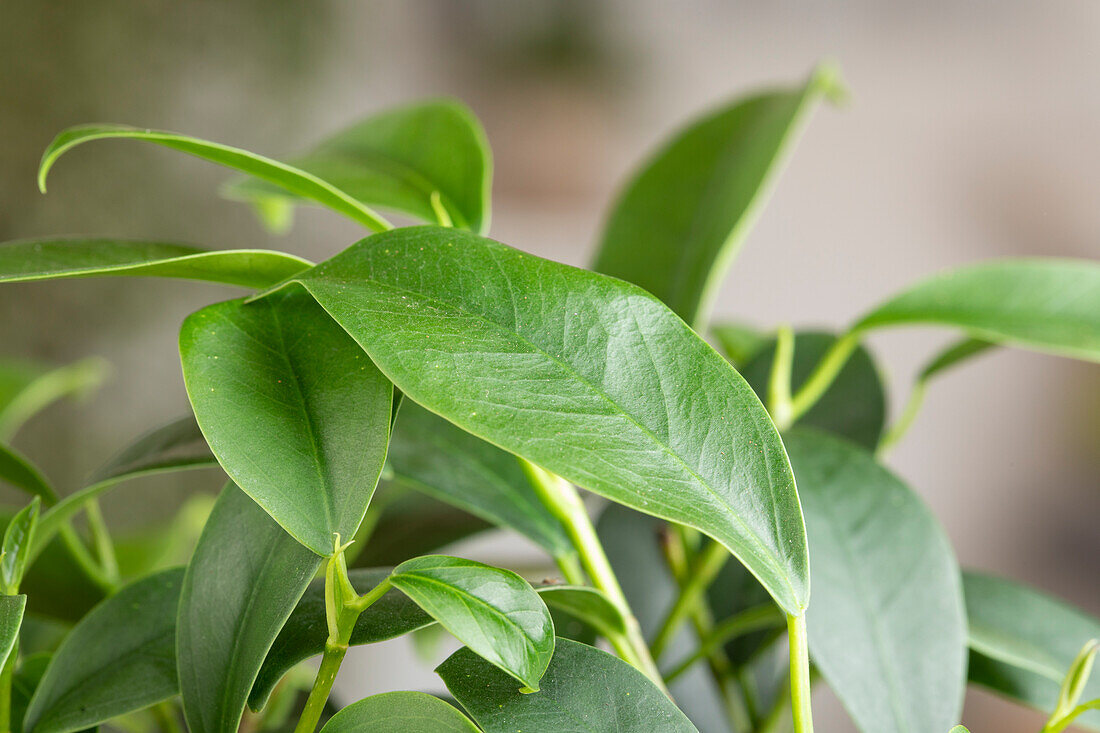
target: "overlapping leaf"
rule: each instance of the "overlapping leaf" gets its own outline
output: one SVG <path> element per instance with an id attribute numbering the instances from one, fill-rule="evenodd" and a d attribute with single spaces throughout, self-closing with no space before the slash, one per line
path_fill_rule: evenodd
<path id="1" fill-rule="evenodd" d="M 448 703 L 426 693 L 398 691 L 371 696 L 345 707 L 333 716 L 322 728 L 322 733 L 359 733 L 366 730 L 375 733 L 478 733 L 478 728 L 460 712 Z"/>
<path id="2" fill-rule="evenodd" d="M 5 665 L 18 639 L 28 596 L 21 594 L 19 595 L 0 595 L 0 668 Z"/>

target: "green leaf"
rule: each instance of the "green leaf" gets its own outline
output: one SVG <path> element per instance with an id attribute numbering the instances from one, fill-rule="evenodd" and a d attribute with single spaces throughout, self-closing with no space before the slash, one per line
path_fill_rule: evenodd
<path id="1" fill-rule="evenodd" d="M 31 503 L 18 512 L 5 529 L 0 554 L 0 591 L 7 595 L 15 594 L 22 580 L 32 552 L 41 504 L 41 497 L 35 496 Z"/>
<path id="2" fill-rule="evenodd" d="M 958 725 L 950 729 L 949 733 L 969 733 L 968 729 L 962 725 Z"/>
<path id="3" fill-rule="evenodd" d="M 11 733 L 21 733 L 24 729 L 23 722 L 31 699 L 44 674 L 52 655 L 48 652 L 41 652 L 26 656 L 22 661 L 12 680 L 11 717 Z"/>
<path id="4" fill-rule="evenodd" d="M 294 540 L 243 492 L 230 483 L 223 491 L 202 534 L 184 578 L 177 618 L 177 666 L 186 720 L 191 733 L 222 733 L 236 731 L 250 692 L 270 647 L 320 566 L 321 558 Z"/>
<path id="5" fill-rule="evenodd" d="M 1013 581 L 968 570 L 963 576 L 969 622 L 969 642 L 971 650 L 969 677 L 971 682 L 1033 708 L 1046 711 L 1053 709 L 1057 701 L 1062 677 L 1083 644 L 1093 638 L 1100 638 L 1100 620 L 1046 594 Z M 1100 711 L 1092 711 L 1078 719 L 1077 724 L 1092 730 L 1100 730 Z M 1086 699 L 1100 696 L 1100 678 L 1093 676 L 1083 693 Z"/>
<path id="6" fill-rule="evenodd" d="M 1012 259 L 981 263 L 953 270 L 931 277 L 883 304 L 861 319 L 854 328 L 858 331 L 896 325 L 938 325 L 962 329 L 971 337 L 998 344 L 1011 345 L 1093 361 L 1100 361 L 1100 262 L 1064 259 Z"/>
<path id="7" fill-rule="evenodd" d="M 27 458 L 10 446 L 0 443 L 0 479 L 19 489 L 32 495 L 40 497 L 48 503 L 56 502 L 57 494 L 40 469 Z"/>
<path id="8" fill-rule="evenodd" d="M 469 233 L 439 227 L 417 227 L 372 236 L 298 278 L 406 396 L 466 430 L 594 492 L 649 513 L 696 527 L 723 543 L 757 575 L 787 611 L 801 614 L 809 594 L 803 523 L 793 479 L 778 433 L 756 396 L 730 365 L 660 302 L 628 283 L 541 259 Z"/>
<path id="9" fill-rule="evenodd" d="M 461 712 L 442 700 L 426 693 L 398 691 L 371 696 L 350 705 L 333 716 L 322 728 L 322 733 L 358 733 L 365 730 L 374 733 L 478 733 L 478 729 Z"/>
<path id="10" fill-rule="evenodd" d="M 184 379 L 199 426 L 227 474 L 294 537 L 322 557 L 332 554 L 334 532 L 351 539 L 366 512 L 384 462 L 391 417 L 392 387 L 354 341 L 300 288 L 291 288 L 253 304 L 237 300 L 211 305 L 187 317 L 179 337 Z"/>
<path id="11" fill-rule="evenodd" d="M 525 580 L 513 572 L 469 560 L 439 555 L 410 559 L 396 567 L 389 578 L 390 583 L 412 599 L 453 635 L 475 652 L 519 681 L 530 691 L 539 690 L 539 682 L 554 652 L 554 626 L 545 604 Z"/>
<path id="12" fill-rule="evenodd" d="M 807 618 L 811 659 L 862 730 L 877 733 L 946 730 L 959 718 L 966 678 L 966 620 L 959 569 L 946 536 L 929 510 L 911 490 L 873 460 L 872 455 L 852 444 L 820 432 L 804 429 L 791 432 L 786 441 L 799 485 L 812 554 L 811 569 L 818 582 Z"/>
<path id="13" fill-rule="evenodd" d="M 626 634 L 626 622 L 618 608 L 598 589 L 586 586 L 556 585 L 544 585 L 536 588 L 538 594 L 551 610 L 560 610 L 592 627 L 604 637 Z"/>
<path id="14" fill-rule="evenodd" d="M 870 353 L 860 345 L 853 353 L 826 392 L 795 424 L 815 427 L 846 438 L 872 451 L 877 447 L 884 428 L 886 412 L 886 396 L 880 373 Z M 796 333 L 790 388 L 795 392 L 802 386 L 836 339 L 834 334 L 808 331 Z M 740 371 L 763 400 L 767 392 L 771 369 L 774 358 L 776 341 L 772 337 Z"/>
<path id="15" fill-rule="evenodd" d="M 719 285 L 758 214 L 789 147 L 813 103 L 837 88 L 836 70 L 822 67 L 803 85 L 764 92 L 736 101 L 690 124 L 640 169 L 621 195 L 612 210 L 592 269 L 633 282 L 654 294 L 700 333 Z"/>
<path id="16" fill-rule="evenodd" d="M 33 239 L 0 244 L 0 282 L 19 282 L 56 279 L 113 276 L 159 277 L 208 281 L 251 288 L 269 287 L 311 266 L 310 261 L 285 253 L 267 250 L 234 250 L 208 251 L 184 245 L 112 239 Z"/>
<path id="17" fill-rule="evenodd" d="M 485 733 L 514 733 L 518 731 L 554 731 L 558 733 L 693 733 L 696 729 L 670 699 L 640 672 L 616 657 L 587 645 L 559 638 L 556 651 L 542 682 L 541 692 L 525 695 L 517 691 L 513 681 L 468 649 L 460 649 L 436 669 L 449 690 Z"/>
<path id="18" fill-rule="evenodd" d="M 61 132 L 51 143 L 43 154 L 38 175 L 39 188 L 45 193 L 47 174 L 59 156 L 75 146 L 92 140 L 111 139 L 129 139 L 142 140 L 180 151 L 261 179 L 297 195 L 314 201 L 348 217 L 377 232 L 391 228 L 387 222 L 359 201 L 332 185 L 302 170 L 244 150 L 170 132 L 149 130 L 111 124 L 94 124 L 71 127 Z"/>
<path id="19" fill-rule="evenodd" d="M 77 361 L 61 367 L 51 367 L 19 361 L 0 361 L 0 440 L 7 441 L 17 432 L 24 422 L 58 399 L 69 395 L 82 396 L 100 385 L 109 370 L 107 363 L 102 359 L 94 357 Z"/>
<path id="20" fill-rule="evenodd" d="M 452 504 L 499 526 L 513 528 L 545 549 L 554 557 L 572 554 L 574 549 L 560 521 L 549 512 L 532 489 L 515 456 L 471 435 L 414 403 L 405 402 L 396 421 L 387 456 L 387 466 L 396 482 Z"/>
<path id="21" fill-rule="evenodd" d="M 27 595 L 1 595 L 0 600 L 0 668 L 5 665 L 18 639 L 27 600 Z"/>
<path id="22" fill-rule="evenodd" d="M 73 628 L 54 655 L 30 702 L 24 727 L 37 733 L 67 733 L 95 726 L 127 713 L 145 708 L 178 694 L 178 686 L 175 659 L 175 617 L 184 575 L 183 568 L 173 568 L 134 582 L 99 604 Z"/>
<path id="23" fill-rule="evenodd" d="M 944 371 L 954 367 L 961 363 L 981 354 L 994 347 L 993 343 L 971 338 L 964 338 L 953 343 L 939 353 L 924 366 L 919 374 L 918 379 L 922 384 Z"/>
<path id="24" fill-rule="evenodd" d="M 488 231 L 492 159 L 484 132 L 473 113 L 458 101 L 432 100 L 381 112 L 329 137 L 307 154 L 290 160 L 294 166 L 332 184 L 363 204 L 396 210 L 435 224 L 439 221 L 431 200 L 434 192 L 439 196 L 440 202 L 455 225 L 481 233 Z M 302 197 L 290 194 L 285 188 L 253 178 L 232 183 L 224 193 L 229 197 L 252 201 L 278 217 L 289 217 L 291 205 Z M 288 226 L 289 218 L 278 223 Z"/>
<path id="25" fill-rule="evenodd" d="M 769 337 L 755 328 L 739 323 L 725 322 L 711 328 L 711 332 L 717 342 L 720 349 L 734 367 L 740 370 L 769 343 Z"/>

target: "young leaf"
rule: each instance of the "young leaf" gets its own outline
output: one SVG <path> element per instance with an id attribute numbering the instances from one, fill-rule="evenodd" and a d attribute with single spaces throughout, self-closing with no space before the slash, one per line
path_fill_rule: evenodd
<path id="1" fill-rule="evenodd" d="M 247 151 L 170 132 L 140 129 L 122 125 L 100 124 L 76 126 L 63 131 L 54 139 L 43 154 L 38 175 L 39 188 L 45 193 L 48 172 L 60 155 L 79 144 L 99 139 L 133 139 L 147 141 L 183 152 L 264 180 L 301 197 L 315 201 L 362 224 L 371 230 L 380 231 L 392 228 L 386 221 L 360 202 L 334 186 L 302 170 Z"/>
<path id="2" fill-rule="evenodd" d="M 390 583 L 412 599 L 453 635 L 475 652 L 520 682 L 530 691 L 539 690 L 539 682 L 554 652 L 554 628 L 548 609 L 531 586 L 515 573 L 473 561 L 439 555 L 410 559 L 395 568 L 389 578 Z"/>
<path id="3" fill-rule="evenodd" d="M 556 651 L 542 682 L 542 691 L 532 694 L 519 693 L 511 679 L 468 649 L 460 649 L 436 669 L 449 690 L 485 733 L 513 733 L 517 731 L 551 731 L 567 733 L 695 733 L 696 729 L 670 699 L 640 672 L 618 658 L 590 646 L 559 638 Z"/>
<path id="4" fill-rule="evenodd" d="M 207 251 L 184 245 L 110 239 L 36 239 L 16 241 L 0 245 L 0 282 L 19 282 L 56 279 L 113 276 L 159 277 L 208 281 L 251 288 L 269 287 L 311 266 L 311 262 L 286 253 L 266 250 L 235 250 Z"/>
<path id="5" fill-rule="evenodd" d="M 808 576 L 803 524 L 793 479 L 778 433 L 756 396 L 730 365 L 660 302 L 628 283 L 534 257 L 473 234 L 439 227 L 416 227 L 370 237 L 298 278 L 406 396 L 461 427 L 585 488 L 645 512 L 693 526 L 718 539 L 743 561 L 790 613 L 801 613 L 808 600 Z"/>
<path id="6" fill-rule="evenodd" d="M 458 101 L 432 100 L 381 112 L 329 137 L 304 156 L 291 159 L 292 165 L 332 184 L 364 204 L 399 211 L 433 224 L 440 220 L 431 199 L 435 193 L 454 225 L 485 234 L 489 223 L 489 197 L 491 181 L 491 153 L 483 130 L 473 113 Z M 226 196 L 250 201 L 271 208 L 282 217 L 289 217 L 291 208 L 301 197 L 270 183 L 252 178 L 232 183 L 225 191 Z"/>
<path id="7" fill-rule="evenodd" d="M 684 320 L 702 332 L 706 314 L 721 281 L 753 223 L 800 125 L 815 101 L 837 89 L 836 70 L 821 68 L 802 86 L 759 93 L 711 113 L 692 124 L 670 142 L 636 174 L 613 207 L 592 269 L 638 284 L 670 306 Z"/>
<path id="8" fill-rule="evenodd" d="M 0 592 L 6 595 L 15 594 L 22 580 L 32 552 L 41 503 L 41 497 L 35 496 L 31 503 L 18 512 L 5 529 L 0 554 Z"/>
<path id="9" fill-rule="evenodd" d="M 321 564 L 321 558 L 297 542 L 236 486 L 228 484 L 217 501 L 184 577 L 177 618 L 177 669 L 187 724 L 192 733 L 223 733 L 237 730 L 248 697 L 269 649 Z"/>
<path id="10" fill-rule="evenodd" d="M 331 555 L 334 532 L 348 539 L 355 534 L 373 494 L 384 461 L 391 419 L 392 387 L 353 340 L 300 288 L 289 288 L 254 304 L 237 300 L 211 305 L 187 317 L 179 337 L 184 379 L 199 426 L 226 473 L 296 539 L 321 556 Z"/>
<path id="11" fill-rule="evenodd" d="M 0 440 L 7 441 L 15 434 L 25 421 L 56 400 L 69 395 L 81 396 L 98 386 L 106 376 L 109 367 L 103 359 L 93 357 L 77 361 L 61 367 L 49 367 L 18 361 L 0 361 Z"/>
<path id="12" fill-rule="evenodd" d="M 22 623 L 27 600 L 27 595 L 0 595 L 0 669 L 5 665 L 17 641 Z"/>
<path id="13" fill-rule="evenodd" d="M 883 304 L 861 319 L 854 328 L 858 331 L 897 325 L 939 325 L 962 329 L 974 338 L 998 344 L 1013 345 L 1093 361 L 1100 361 L 1100 262 L 1063 259 L 1014 259 L 980 263 L 933 276 Z"/>
<path id="14" fill-rule="evenodd" d="M 436 697 L 420 692 L 410 692 L 398 691 L 371 696 L 352 704 L 336 713 L 321 729 L 322 733 L 359 733 L 366 730 L 375 733 L 478 733 L 478 728 L 454 707 Z"/>
<path id="15" fill-rule="evenodd" d="M 786 441 L 799 485 L 812 554 L 811 569 L 817 581 L 813 602 L 807 614 L 810 654 L 817 668 L 863 731 L 878 733 L 947 730 L 960 716 L 966 671 L 966 623 L 960 575 L 953 552 L 941 527 L 917 496 L 859 447 L 821 432 L 802 429 L 791 432 Z"/>
<path id="16" fill-rule="evenodd" d="M 99 604 L 73 628 L 54 655 L 30 702 L 23 727 L 38 733 L 68 733 L 96 726 L 124 714 L 151 706 L 178 693 L 175 653 L 175 617 L 184 575 L 183 568 L 173 568 L 134 582 Z"/>

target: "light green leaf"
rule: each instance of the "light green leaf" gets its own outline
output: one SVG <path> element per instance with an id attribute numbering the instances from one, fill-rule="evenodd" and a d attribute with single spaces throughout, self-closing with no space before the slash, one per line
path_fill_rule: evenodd
<path id="1" fill-rule="evenodd" d="M 327 138 L 308 154 L 290 160 L 294 166 L 326 181 L 366 205 L 396 210 L 432 223 L 440 222 L 431 199 L 435 193 L 454 225 L 481 233 L 488 231 L 492 161 L 486 136 L 474 114 L 457 100 L 432 100 L 381 112 Z M 232 183 L 225 191 L 226 196 L 251 201 L 264 209 L 266 219 L 275 215 L 274 223 L 288 226 L 292 206 L 299 198 L 280 186 L 252 178 Z"/>
<path id="2" fill-rule="evenodd" d="M 756 396 L 731 366 L 660 302 L 628 283 L 534 257 L 476 235 L 440 227 L 416 227 L 370 237 L 298 278 L 407 397 L 463 428 L 581 486 L 642 511 L 696 527 L 720 541 L 756 574 L 787 611 L 800 614 L 808 601 L 808 577 L 803 525 L 792 474 L 777 431 Z"/>
<path id="3" fill-rule="evenodd" d="M 4 481 L 17 488 L 34 496 L 39 496 L 48 503 L 56 502 L 57 498 L 56 492 L 45 477 L 41 470 L 26 457 L 10 446 L 0 443 L 0 480 Z"/>
<path id="4" fill-rule="evenodd" d="M 1100 361 L 1100 261 L 1057 259 L 1012 259 L 979 263 L 933 276 L 883 304 L 861 319 L 855 326 L 856 331 L 899 325 L 938 325 L 962 329 L 971 337 L 998 344 L 1011 345 L 1093 361 Z"/>
<path id="5" fill-rule="evenodd" d="M 27 600 L 27 595 L 1 595 L 0 600 L 0 668 L 5 665 L 17 641 L 22 623 Z"/>
<path id="6" fill-rule="evenodd" d="M 436 669 L 449 690 L 485 733 L 514 733 L 518 731 L 553 731 L 557 733 L 695 733 L 696 729 L 666 695 L 641 673 L 625 662 L 601 650 L 559 637 L 556 651 L 542 682 L 542 691 L 532 694 L 520 694 L 511 679 L 468 649 L 460 649 Z"/>
<path id="7" fill-rule="evenodd" d="M 384 462 L 391 417 L 392 387 L 354 341 L 300 288 L 291 288 L 258 302 L 230 301 L 209 306 L 186 318 L 179 337 L 184 379 L 198 423 L 227 474 L 293 536 L 320 556 L 332 553 L 333 533 L 352 538 L 366 511 Z"/>
<path id="8" fill-rule="evenodd" d="M 838 88 L 836 70 L 822 67 L 803 85 L 763 92 L 734 102 L 690 124 L 640 169 L 614 205 L 594 263 L 595 270 L 633 282 L 660 298 L 678 315 L 701 332 L 718 287 L 759 212 L 799 127 L 816 100 Z"/>
<path id="9" fill-rule="evenodd" d="M 769 338 L 766 334 L 752 327 L 739 323 L 725 322 L 711 328 L 711 332 L 720 350 L 727 358 L 734 367 L 740 370 L 769 343 Z"/>
<path id="10" fill-rule="evenodd" d="M 47 174 L 59 156 L 73 147 L 92 140 L 111 139 L 134 139 L 150 142 L 180 151 L 261 179 L 297 195 L 317 202 L 362 224 L 371 230 L 378 231 L 389 229 L 391 225 L 363 204 L 334 186 L 302 170 L 244 150 L 170 132 L 149 130 L 114 124 L 92 124 L 72 127 L 61 132 L 51 143 L 43 154 L 38 175 L 39 188 L 45 193 Z"/>
<path id="11" fill-rule="evenodd" d="M 56 279 L 111 276 L 159 277 L 208 281 L 251 288 L 269 287 L 311 266 L 309 261 L 281 252 L 266 250 L 232 250 L 208 251 L 184 245 L 112 239 L 33 239 L 0 244 L 0 282 L 19 282 Z"/>
<path id="12" fill-rule="evenodd" d="M 29 705 L 24 727 L 37 733 L 69 733 L 95 726 L 127 713 L 145 708 L 178 694 L 178 686 L 175 659 L 175 617 L 185 570 L 176 568 L 158 573 L 130 584 L 98 605 L 74 627 L 54 655 Z"/>
<path id="13" fill-rule="evenodd" d="M 968 729 L 962 725 L 958 725 L 950 729 L 949 733 L 969 733 Z"/>
<path id="14" fill-rule="evenodd" d="M 104 360 L 94 357 L 77 361 L 61 367 L 50 367 L 27 362 L 7 360 L 0 362 L 0 440 L 7 441 L 17 432 L 24 422 L 58 399 L 71 395 L 82 396 L 100 385 L 110 369 Z"/>
<path id="15" fill-rule="evenodd" d="M 199 541 L 184 578 L 177 618 L 177 669 L 186 720 L 191 733 L 223 733 L 237 731 L 247 699 L 269 649 L 320 566 L 321 558 L 294 540 L 252 500 L 231 483 L 222 492 Z"/>
<path id="16" fill-rule="evenodd" d="M 5 529 L 0 554 L 0 592 L 6 595 L 15 594 L 22 580 L 32 552 L 41 504 L 41 497 L 36 495 L 29 504 L 17 513 Z"/>
<path id="17" fill-rule="evenodd" d="M 786 441 L 799 485 L 812 555 L 811 569 L 816 579 L 814 601 L 807 614 L 811 659 L 863 732 L 873 733 L 917 733 L 948 729 L 960 716 L 966 676 L 966 620 L 960 575 L 954 555 L 942 528 L 917 496 L 858 446 L 820 432 L 800 428 L 788 435 Z"/>
<path id="18" fill-rule="evenodd" d="M 432 555 L 409 560 L 397 566 L 389 578 L 390 583 L 412 599 L 453 635 L 475 652 L 522 683 L 530 691 L 538 691 L 539 682 L 554 652 L 554 626 L 545 604 L 526 581 L 513 572 L 469 560 L 439 555 Z"/>
<path id="19" fill-rule="evenodd" d="M 339 711 L 322 728 L 322 733 L 358 733 L 368 731 L 372 733 L 478 733 L 478 728 L 457 709 L 440 699 L 422 692 L 406 692 L 400 691 L 376 695 L 360 700 Z"/>

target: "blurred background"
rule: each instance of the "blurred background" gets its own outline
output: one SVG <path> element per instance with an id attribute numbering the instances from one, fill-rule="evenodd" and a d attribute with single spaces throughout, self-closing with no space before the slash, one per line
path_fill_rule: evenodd
<path id="1" fill-rule="evenodd" d="M 780 322 L 837 328 L 904 285 L 938 269 L 982 258 L 1030 254 L 1096 258 L 1100 252 L 1100 5 L 1090 0 L 885 3 L 857 0 L 842 3 L 483 0 L 386 2 L 245 0 L 230 3 L 154 0 L 130 3 L 5 0 L 0 7 L 0 239 L 78 233 L 180 241 L 213 248 L 274 246 L 319 260 L 363 236 L 359 229 L 319 209 L 302 209 L 291 232 L 273 243 L 246 208 L 216 196 L 225 171 L 153 146 L 105 142 L 72 152 L 55 170 L 47 197 L 34 186 L 38 156 L 57 131 L 76 122 L 117 122 L 175 130 L 273 155 L 294 153 L 367 113 L 424 96 L 454 95 L 473 107 L 487 129 L 496 160 L 492 236 L 516 247 L 578 266 L 589 262 L 610 197 L 642 156 L 690 117 L 756 86 L 801 81 L 823 57 L 839 62 L 852 95 L 847 106 L 817 110 L 722 292 L 716 314 L 772 327 Z M 945 525 L 963 564 L 1020 578 L 1100 614 L 1100 485 L 1100 368 L 1065 359 L 1002 349 L 934 384 L 917 424 L 888 461 L 930 504 Z M 209 284 L 134 279 L 10 285 L 0 289 L 0 355 L 62 363 L 98 354 L 114 365 L 110 380 L 88 402 L 61 402 L 28 426 L 18 443 L 68 491 L 133 436 L 187 412 L 175 341 L 181 319 L 195 308 L 235 293 Z M 439 687 L 430 671 L 444 651 L 420 663 L 401 640 L 353 651 L 337 685 L 346 702 L 389 689 Z M 138 527 L 168 516 L 194 490 L 216 491 L 213 474 L 187 474 L 116 492 L 104 501 L 112 525 Z M 899 409 L 917 366 L 951 335 L 903 329 L 871 339 Z M 963 720 L 976 731 L 1035 731 L 1042 718 L 973 691 Z M 456 551 L 486 559 L 538 554 L 497 537 L 471 543 Z M 822 731 L 850 730 L 826 692 L 818 700 Z"/>

